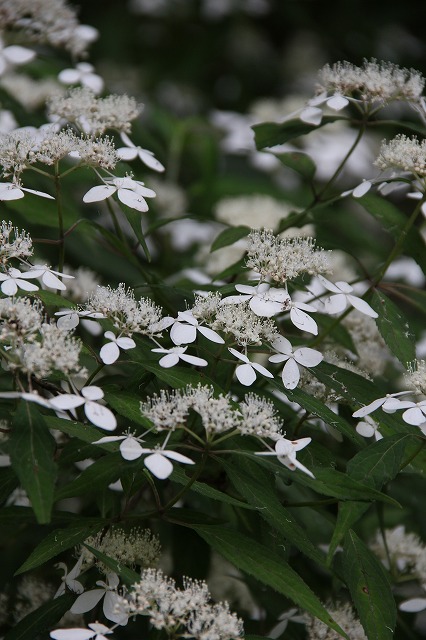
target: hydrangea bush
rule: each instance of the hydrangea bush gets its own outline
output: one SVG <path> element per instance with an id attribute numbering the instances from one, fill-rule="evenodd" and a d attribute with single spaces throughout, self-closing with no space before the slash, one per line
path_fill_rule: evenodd
<path id="1" fill-rule="evenodd" d="M 0 478 L 2 558 L 0 625 L 4 640 L 47 638 L 69 640 L 153 638 L 223 640 L 270 638 L 418 639 L 426 634 L 426 566 L 425 527 L 418 519 L 423 507 L 426 422 L 425 297 L 426 256 L 423 224 L 426 213 L 426 107 L 422 74 L 384 61 L 340 62 L 323 66 L 310 96 L 291 111 L 271 102 L 267 123 L 257 116 L 216 112 L 208 118 L 178 122 L 168 111 L 144 110 L 137 97 L 107 91 L 107 82 L 86 59 L 89 45 L 102 34 L 78 21 L 76 13 L 61 0 L 15 1 L 0 1 L 1 34 L 0 189 Z M 313 158 L 326 124 L 328 145 L 338 146 L 338 163 Z M 402 117 L 392 120 L 396 102 Z"/>

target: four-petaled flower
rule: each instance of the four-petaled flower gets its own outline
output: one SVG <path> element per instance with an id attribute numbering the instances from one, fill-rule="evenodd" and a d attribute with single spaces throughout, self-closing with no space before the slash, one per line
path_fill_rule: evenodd
<path id="1" fill-rule="evenodd" d="M 291 300 L 289 295 L 286 289 L 281 289 L 272 287 L 267 283 L 261 283 L 255 286 L 240 284 L 235 285 L 236 290 L 243 295 L 228 296 L 220 301 L 220 305 L 231 304 L 238 304 L 248 301 L 250 309 L 257 315 L 261 317 L 272 317 L 280 313 L 289 308 Z"/>
<path id="2" fill-rule="evenodd" d="M 38 264 L 31 266 L 31 269 L 26 273 L 31 275 L 35 278 L 40 279 L 43 284 L 49 288 L 61 290 L 66 290 L 66 287 L 57 276 L 67 279 L 74 279 L 74 276 L 55 271 L 46 265 Z"/>
<path id="3" fill-rule="evenodd" d="M 2 281 L 1 290 L 6 296 L 12 296 L 16 294 L 19 288 L 28 291 L 36 291 L 40 288 L 32 283 L 26 281 L 38 277 L 30 272 L 22 272 L 15 268 L 10 268 L 7 273 L 0 273 L 0 281 Z"/>
<path id="4" fill-rule="evenodd" d="M 111 331 L 106 331 L 103 336 L 110 341 L 101 348 L 100 353 L 100 358 L 104 364 L 108 365 L 114 363 L 118 358 L 120 354 L 120 349 L 126 350 L 131 349 L 136 347 L 136 344 L 132 338 L 126 337 L 120 337 L 116 338 L 115 334 Z"/>
<path id="5" fill-rule="evenodd" d="M 277 456 L 278 461 L 285 465 L 289 469 L 293 471 L 297 468 L 313 478 L 315 477 L 310 470 L 297 460 L 296 456 L 297 452 L 304 448 L 311 442 L 311 438 L 307 437 L 291 441 L 281 437 L 275 442 L 275 451 L 271 450 L 266 452 L 256 452 L 256 455 L 267 456 Z"/>
<path id="6" fill-rule="evenodd" d="M 50 637 L 54 640 L 108 640 L 105 636 L 113 633 L 113 631 L 104 625 L 96 622 L 97 623 L 89 623 L 87 628 L 73 628 L 57 629 L 51 632 L 50 633 Z"/>
<path id="7" fill-rule="evenodd" d="M 144 212 L 148 211 L 148 205 L 145 198 L 152 198 L 157 195 L 153 190 L 146 187 L 143 182 L 137 181 L 129 177 L 114 177 L 103 180 L 105 184 L 93 187 L 84 195 L 83 200 L 86 203 L 98 202 L 106 199 L 116 193 L 119 200 L 128 207 Z"/>
<path id="8" fill-rule="evenodd" d="M 83 559 L 83 555 L 80 556 L 73 568 L 69 571 L 64 562 L 60 562 L 55 565 L 57 569 L 61 569 L 65 572 L 61 579 L 61 584 L 53 597 L 54 599 L 64 594 L 67 588 L 75 593 L 80 594 L 84 591 L 84 587 L 76 578 L 80 575 Z"/>
<path id="9" fill-rule="evenodd" d="M 59 411 L 71 411 L 80 406 L 84 405 L 84 411 L 87 418 L 93 424 L 98 427 L 108 431 L 114 430 L 117 426 L 117 422 L 113 413 L 106 407 L 96 402 L 102 399 L 104 395 L 102 389 L 96 386 L 88 386 L 81 389 L 81 395 L 75 394 L 62 394 L 55 397 L 50 400 L 50 406 Z"/>
<path id="10" fill-rule="evenodd" d="M 352 414 L 352 417 L 359 418 L 363 418 L 381 407 L 385 413 L 394 413 L 399 409 L 407 408 L 412 406 L 412 402 L 399 400 L 398 396 L 409 393 L 406 391 L 390 394 L 386 394 L 386 396 L 376 399 L 369 404 L 359 409 Z"/>
<path id="11" fill-rule="evenodd" d="M 18 45 L 11 45 L 4 47 L 3 40 L 0 36 L 0 76 L 11 66 L 25 64 L 33 60 L 36 55 L 35 51 Z"/>
<path id="12" fill-rule="evenodd" d="M 76 68 L 63 69 L 58 76 L 58 80 L 62 83 L 68 85 L 75 85 L 79 84 L 90 89 L 93 93 L 98 94 L 102 92 L 104 86 L 104 82 L 100 75 L 95 73 L 94 67 L 90 63 L 84 62 L 76 63 Z"/>
<path id="13" fill-rule="evenodd" d="M 122 613 L 116 613 L 116 606 L 118 602 L 118 597 L 117 590 L 119 583 L 119 577 L 114 573 L 107 573 L 106 578 L 107 582 L 97 580 L 96 585 L 101 588 L 91 590 L 83 593 L 76 599 L 69 611 L 74 614 L 82 614 L 90 611 L 103 599 L 103 613 L 107 619 L 115 623 L 123 626 L 127 624 L 128 620 L 128 616 Z"/>
<path id="14" fill-rule="evenodd" d="M 123 142 L 126 146 L 117 149 L 117 154 L 122 160 L 129 161 L 136 159 L 138 157 L 145 165 L 154 170 L 160 172 L 164 172 L 165 168 L 155 157 L 153 152 L 136 145 L 129 138 L 126 133 L 122 132 L 120 135 Z"/>
<path id="15" fill-rule="evenodd" d="M 402 415 L 403 420 L 408 424 L 415 426 L 419 426 L 426 422 L 426 400 L 423 400 L 417 403 L 408 401 L 403 402 L 406 409 Z"/>
<path id="16" fill-rule="evenodd" d="M 379 316 L 366 301 L 352 294 L 353 288 L 352 286 L 345 282 L 341 281 L 334 283 L 331 282 L 322 276 L 318 275 L 319 280 L 327 290 L 333 293 L 333 295 L 327 297 L 324 301 L 325 311 L 330 314 L 334 314 L 339 313 L 345 310 L 348 304 L 352 306 L 360 312 L 373 318 L 377 318 Z"/>
<path id="17" fill-rule="evenodd" d="M 172 326 L 170 333 L 170 338 L 175 345 L 189 344 L 195 341 L 197 332 L 198 331 L 209 340 L 216 343 L 222 344 L 226 341 L 215 331 L 207 327 L 200 325 L 197 320 L 190 311 L 186 311 L 182 312 L 178 312 L 178 319 L 169 318 L 168 320 Z M 167 321 L 167 318 L 162 319 Z"/>
<path id="18" fill-rule="evenodd" d="M 231 354 L 244 363 L 236 367 L 235 374 L 240 383 L 246 386 L 250 386 L 257 379 L 256 371 L 266 377 L 273 378 L 274 376 L 263 366 L 255 362 L 251 362 L 247 356 L 230 347 L 227 347 Z"/>
<path id="19" fill-rule="evenodd" d="M 372 419 L 368 414 L 363 421 L 358 422 L 356 429 L 357 433 L 364 437 L 370 437 L 374 436 L 374 439 L 377 441 L 383 438 L 383 437 L 379 431 L 379 424 Z"/>
<path id="20" fill-rule="evenodd" d="M 163 348 L 157 348 L 150 350 L 153 352 L 166 354 L 160 359 L 159 364 L 164 368 L 169 368 L 175 366 L 181 360 L 187 362 L 196 366 L 207 366 L 208 362 L 204 359 L 195 356 L 189 355 L 185 353 L 188 347 L 175 346 L 169 349 Z"/>
<path id="21" fill-rule="evenodd" d="M 7 201 L 20 199 L 24 197 L 24 192 L 28 192 L 48 199 L 54 199 L 53 196 L 41 191 L 31 189 L 22 187 L 22 185 L 15 183 L 4 182 L 6 183 L 0 183 L 0 201 Z"/>
<path id="22" fill-rule="evenodd" d="M 269 361 L 275 363 L 286 362 L 282 371 L 282 380 L 285 388 L 290 389 L 294 389 L 297 385 L 300 379 L 300 374 L 299 365 L 306 367 L 313 367 L 319 364 L 323 359 L 323 355 L 316 350 L 306 347 L 297 348 L 294 352 L 290 341 L 286 338 L 281 336 L 272 343 L 272 346 L 278 353 L 269 357 Z"/>

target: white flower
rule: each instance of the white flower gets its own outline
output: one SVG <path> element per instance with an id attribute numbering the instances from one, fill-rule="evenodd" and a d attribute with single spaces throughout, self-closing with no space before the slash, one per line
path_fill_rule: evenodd
<path id="1" fill-rule="evenodd" d="M 80 575 L 83 559 L 83 555 L 81 555 L 76 563 L 72 569 L 68 572 L 67 566 L 61 562 L 55 565 L 58 569 L 62 569 L 64 571 L 64 575 L 61 579 L 61 584 L 54 596 L 54 599 L 64 594 L 67 588 L 76 593 L 81 594 L 84 590 L 83 586 L 76 578 Z"/>
<path id="2" fill-rule="evenodd" d="M 18 45 L 12 45 L 4 47 L 2 38 L 0 38 L 0 76 L 11 66 L 25 64 L 29 62 L 35 58 L 35 51 Z"/>
<path id="3" fill-rule="evenodd" d="M 102 329 L 99 326 L 94 320 L 106 318 L 103 314 L 98 312 L 81 311 L 70 309 L 64 309 L 55 313 L 55 316 L 58 316 L 57 326 L 62 329 L 71 330 L 77 327 L 81 317 L 82 319 L 82 324 L 85 321 L 97 326 L 101 330 L 93 332 L 93 335 L 98 335 Z"/>
<path id="4" fill-rule="evenodd" d="M 327 93 L 323 93 L 308 101 L 307 105 L 301 110 L 299 117 L 302 121 L 315 126 L 321 124 L 323 113 L 322 109 L 318 106 L 324 104 L 335 111 L 339 111 L 349 104 L 349 100 L 339 93 L 335 93 L 331 96 L 327 96 Z"/>
<path id="5" fill-rule="evenodd" d="M 13 200 L 20 199 L 24 197 L 24 191 L 36 195 L 50 199 L 54 199 L 52 196 L 44 192 L 27 188 L 22 187 L 22 185 L 14 183 L 5 182 L 0 184 L 0 201 L 8 201 Z"/>
<path id="6" fill-rule="evenodd" d="M 355 198 L 360 198 L 366 194 L 370 190 L 372 186 L 372 182 L 368 180 L 363 180 L 360 184 L 353 189 L 342 192 L 341 197 L 345 197 L 351 194 Z"/>
<path id="7" fill-rule="evenodd" d="M 423 400 L 417 403 L 406 401 L 402 403 L 406 409 L 402 415 L 403 420 L 410 425 L 419 426 L 426 422 L 426 400 Z"/>
<path id="8" fill-rule="evenodd" d="M 175 366 L 181 360 L 187 362 L 196 366 L 205 366 L 209 363 L 207 361 L 201 358 L 185 354 L 187 346 L 183 347 L 177 346 L 169 349 L 161 348 L 157 348 L 150 350 L 153 352 L 166 354 L 160 359 L 159 364 L 164 368 L 169 368 Z"/>
<path id="9" fill-rule="evenodd" d="M 16 294 L 19 288 L 28 291 L 36 291 L 40 288 L 32 283 L 26 281 L 30 279 L 37 277 L 29 272 L 24 273 L 15 268 L 10 268 L 7 273 L 0 273 L 0 281 L 2 281 L 1 290 L 6 296 L 12 296 Z"/>
<path id="10" fill-rule="evenodd" d="M 275 451 L 271 450 L 268 452 L 256 452 L 256 455 L 269 456 L 277 456 L 277 459 L 289 469 L 292 470 L 299 469 L 314 479 L 314 475 L 302 464 L 296 458 L 297 451 L 299 451 L 305 447 L 311 442 L 311 438 L 307 437 L 291 441 L 284 438 L 279 438 L 275 444 Z"/>
<path id="11" fill-rule="evenodd" d="M 79 62 L 74 69 L 65 69 L 60 72 L 57 79 L 62 83 L 68 85 L 75 85 L 79 84 L 92 90 L 94 94 L 98 94 L 102 92 L 104 86 L 104 82 L 102 78 L 94 72 L 94 67 L 90 64 L 86 62 Z"/>
<path id="12" fill-rule="evenodd" d="M 286 629 L 289 621 L 303 624 L 307 621 L 304 615 L 297 615 L 297 609 L 293 608 L 281 614 L 278 618 L 278 624 L 274 626 L 268 634 L 268 638 L 273 639 L 279 638 L 283 633 Z"/>
<path id="13" fill-rule="evenodd" d="M 5 392 L 0 392 L 0 398 L 9 399 L 14 399 L 21 398 L 29 402 L 33 402 L 47 408 L 52 408 L 50 401 L 40 396 L 35 392 L 30 393 L 26 392 L 7 391 Z"/>
<path id="14" fill-rule="evenodd" d="M 274 376 L 263 366 L 255 362 L 251 362 L 247 356 L 229 347 L 228 349 L 231 353 L 233 355 L 244 363 L 236 367 L 235 374 L 240 383 L 246 386 L 250 386 L 256 379 L 256 371 L 266 377 L 273 378 Z"/>
<path id="15" fill-rule="evenodd" d="M 58 629 L 50 632 L 50 637 L 54 640 L 108 640 L 105 636 L 112 633 L 112 630 L 100 623 L 89 623 L 87 628 L 74 628 Z"/>
<path id="16" fill-rule="evenodd" d="M 60 411 L 73 410 L 78 407 L 84 405 L 84 411 L 88 420 L 98 427 L 108 431 L 114 430 L 117 425 L 116 419 L 113 413 L 106 407 L 96 401 L 103 398 L 104 394 L 101 388 L 94 386 L 89 386 L 81 388 L 81 395 L 73 394 L 62 394 L 51 399 L 50 404 L 54 409 Z"/>
<path id="17" fill-rule="evenodd" d="M 362 313 L 376 319 L 378 315 L 366 301 L 352 294 L 353 287 L 347 283 L 342 281 L 334 283 L 329 281 L 319 274 L 318 278 L 325 288 L 334 294 L 324 300 L 325 311 L 330 314 L 334 314 L 339 313 L 345 310 L 348 304 L 352 306 Z"/>
<path id="18" fill-rule="evenodd" d="M 215 331 L 207 327 L 201 326 L 193 315 L 191 311 L 186 311 L 184 312 L 178 312 L 178 317 L 176 320 L 172 319 L 173 323 L 170 333 L 170 338 L 175 345 L 189 344 L 195 341 L 197 332 L 198 331 L 210 341 L 220 344 L 224 344 L 224 339 Z"/>
<path id="19" fill-rule="evenodd" d="M 247 285 L 235 285 L 236 290 L 244 295 L 229 296 L 221 300 L 220 305 L 229 304 L 237 304 L 248 301 L 250 309 L 257 315 L 261 317 L 271 317 L 287 309 L 290 303 L 290 297 L 286 289 L 273 288 L 267 283 L 259 283 L 256 287 Z"/>
<path id="20" fill-rule="evenodd" d="M 129 138 L 126 133 L 122 132 L 121 134 L 121 138 L 126 147 L 117 148 L 117 155 L 123 160 L 127 161 L 136 159 L 138 157 L 145 165 L 154 170 L 160 172 L 164 172 L 165 168 L 154 156 L 153 152 L 136 145 Z"/>
<path id="21" fill-rule="evenodd" d="M 120 625 L 126 625 L 128 621 L 128 616 L 122 613 L 115 612 L 118 599 L 117 588 L 119 584 L 119 577 L 114 573 L 108 573 L 106 577 L 107 583 L 100 581 L 95 582 L 101 588 L 88 591 L 83 593 L 76 599 L 69 611 L 74 614 L 81 614 L 91 611 L 104 597 L 103 604 L 103 612 L 106 618 L 111 621 Z"/>
<path id="22" fill-rule="evenodd" d="M 305 311 L 316 312 L 317 310 L 312 304 L 308 304 L 300 301 L 290 301 L 290 319 L 293 325 L 303 331 L 317 335 L 318 333 L 318 327 L 316 321 L 308 315 Z"/>
<path id="23" fill-rule="evenodd" d="M 356 429 L 357 433 L 364 437 L 370 437 L 374 436 L 376 441 L 380 440 L 383 437 L 379 431 L 379 424 L 373 420 L 368 414 L 363 421 L 358 422 Z"/>
<path id="24" fill-rule="evenodd" d="M 386 396 L 376 399 L 369 404 L 359 409 L 352 414 L 352 417 L 358 418 L 362 418 L 373 412 L 380 407 L 387 413 L 393 413 L 399 409 L 411 407 L 413 403 L 409 401 L 400 401 L 397 396 L 409 393 L 406 391 L 391 394 L 386 394 Z"/>
<path id="25" fill-rule="evenodd" d="M 116 193 L 120 201 L 124 204 L 141 212 L 149 211 L 145 198 L 151 198 L 156 196 L 154 191 L 144 186 L 144 182 L 136 181 L 129 177 L 115 177 L 104 180 L 105 184 L 93 187 L 84 195 L 83 200 L 86 203 L 96 202 L 104 200 Z"/>
<path id="26" fill-rule="evenodd" d="M 57 276 L 67 279 L 73 279 L 74 276 L 55 271 L 46 265 L 38 264 L 30 266 L 32 267 L 26 274 L 32 274 L 32 277 L 37 278 L 41 280 L 43 284 L 49 288 L 61 290 L 66 290 L 66 287 Z"/>
<path id="27" fill-rule="evenodd" d="M 289 340 L 281 336 L 272 343 L 272 346 L 278 353 L 269 357 L 269 362 L 277 363 L 286 361 L 282 373 L 282 379 L 285 388 L 290 389 L 296 388 L 300 378 L 299 364 L 305 367 L 312 367 L 318 365 L 323 359 L 323 355 L 316 350 L 306 347 L 299 348 L 294 351 Z"/>
<path id="28" fill-rule="evenodd" d="M 408 600 L 402 602 L 399 606 L 399 610 L 406 612 L 418 612 L 423 611 L 426 607 L 426 598 L 412 598 Z"/>
<path id="29" fill-rule="evenodd" d="M 104 332 L 104 337 L 110 341 L 101 348 L 100 353 L 100 357 L 103 363 L 107 365 L 114 363 L 118 358 L 120 354 L 120 349 L 126 350 L 131 349 L 136 347 L 134 340 L 128 337 L 120 337 L 116 338 L 114 333 L 110 331 Z"/>

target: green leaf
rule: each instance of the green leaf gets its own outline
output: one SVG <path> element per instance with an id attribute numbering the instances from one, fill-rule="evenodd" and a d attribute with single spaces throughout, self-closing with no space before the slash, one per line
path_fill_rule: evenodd
<path id="1" fill-rule="evenodd" d="M 75 594 L 67 593 L 57 598 L 49 601 L 33 611 L 20 621 L 4 636 L 4 640 L 33 640 L 40 637 L 40 633 L 51 630 L 54 625 L 69 611 L 75 599 Z"/>
<path id="2" fill-rule="evenodd" d="M 105 521 L 98 519 L 90 525 L 86 523 L 77 525 L 73 524 L 64 529 L 56 529 L 47 535 L 14 574 L 17 575 L 33 569 L 43 564 L 66 550 L 82 543 L 90 536 L 95 534 L 105 525 Z"/>
<path id="3" fill-rule="evenodd" d="M 211 246 L 210 252 L 213 252 L 219 249 L 233 244 L 242 238 L 247 236 L 250 232 L 250 228 L 246 226 L 238 226 L 234 227 L 231 227 L 224 230 L 216 237 Z"/>
<path id="4" fill-rule="evenodd" d="M 72 437 L 75 437 L 82 441 L 90 444 L 101 438 L 102 434 L 93 426 L 80 423 L 51 416 L 45 416 L 44 419 L 49 429 L 56 429 Z M 117 450 L 117 443 L 105 443 L 107 444 L 96 445 L 105 450 L 112 452 Z"/>
<path id="5" fill-rule="evenodd" d="M 407 221 L 407 217 L 394 205 L 381 197 L 370 193 L 356 200 L 372 215 L 377 219 L 388 232 L 392 235 L 395 240 L 399 240 L 401 232 Z M 411 228 L 406 237 L 403 250 L 408 255 L 414 258 L 426 275 L 426 243 L 417 228 Z"/>
<path id="6" fill-rule="evenodd" d="M 252 510 L 256 508 L 223 492 L 216 489 L 205 483 L 195 481 L 191 486 L 189 490 L 208 498 L 237 507 Z M 169 479 L 183 486 L 187 485 L 190 479 L 181 468 L 175 466 L 173 472 Z"/>
<path id="7" fill-rule="evenodd" d="M 309 180 L 312 180 L 316 171 L 316 166 L 311 157 L 304 153 L 293 151 L 295 152 L 290 152 L 278 154 L 274 154 L 281 162 L 281 163 L 290 168 Z"/>
<path id="8" fill-rule="evenodd" d="M 125 566 L 120 562 L 113 559 L 89 545 L 85 544 L 84 546 L 99 560 L 121 578 L 122 582 L 128 586 L 140 582 L 140 575 L 131 569 Z"/>
<path id="9" fill-rule="evenodd" d="M 19 481 L 13 469 L 9 468 L 0 468 L 0 504 L 3 504 L 18 485 Z"/>
<path id="10" fill-rule="evenodd" d="M 125 465 L 119 452 L 108 454 L 97 460 L 82 472 L 78 478 L 58 490 L 55 499 L 59 500 L 80 495 L 97 493 L 96 492 L 105 488 L 110 484 L 118 480 L 121 474 L 125 469 Z"/>
<path id="11" fill-rule="evenodd" d="M 11 458 L 12 466 L 19 478 L 21 485 L 28 495 L 37 520 L 41 524 L 49 522 L 52 508 L 57 470 L 57 466 L 54 461 L 55 443 L 42 416 L 32 402 L 21 401 L 12 423 L 12 431 L 9 441 L 9 450 Z"/>
<path id="12" fill-rule="evenodd" d="M 365 449 L 354 456 L 349 462 L 347 466 L 348 475 L 355 480 L 377 490 L 398 474 L 403 460 L 406 446 L 417 437 L 407 434 L 398 434 L 393 436 L 384 438 L 377 442 L 371 444 Z M 368 507 L 365 503 L 355 501 L 351 503 L 343 503 L 339 505 L 339 511 L 335 528 L 329 550 L 329 559 L 331 559 L 338 545 L 351 526 L 361 517 Z"/>
<path id="13" fill-rule="evenodd" d="M 369 640 L 392 640 L 396 621 L 396 606 L 387 572 L 380 561 L 357 536 L 351 529 L 345 537 L 343 553 L 343 565 L 344 575 L 361 622 Z"/>
<path id="14" fill-rule="evenodd" d="M 238 459 L 234 457 L 231 463 L 226 463 L 222 458 L 220 461 L 233 485 L 246 500 L 258 510 L 259 516 L 266 520 L 270 526 L 280 533 L 287 540 L 303 553 L 321 565 L 325 565 L 325 556 L 311 543 L 304 530 L 291 514 L 279 501 L 275 487 L 273 477 L 271 483 L 271 475 L 264 472 L 255 461 L 244 459 Z"/>
<path id="15" fill-rule="evenodd" d="M 256 148 L 260 150 L 266 147 L 271 147 L 282 144 L 297 137 L 307 134 L 327 124 L 340 120 L 345 120 L 344 116 L 324 116 L 319 126 L 306 123 L 299 119 L 293 119 L 287 120 L 282 123 L 264 123 L 255 125 L 252 127 L 255 133 Z"/>
<path id="16" fill-rule="evenodd" d="M 65 308 L 76 308 L 76 305 L 72 302 L 57 294 L 52 291 L 44 290 L 41 289 L 36 292 L 28 294 L 33 297 L 41 300 L 45 306 L 60 307 Z"/>
<path id="17" fill-rule="evenodd" d="M 298 574 L 279 556 L 263 545 L 235 530 L 216 525 L 195 525 L 191 525 L 209 545 L 239 569 L 282 594 L 339 633 L 348 640 L 348 636 L 344 632 L 330 616 L 316 596 Z"/>
<path id="18" fill-rule="evenodd" d="M 392 352 L 405 367 L 416 358 L 416 354 L 415 337 L 411 331 L 406 319 L 396 305 L 381 292 L 376 289 L 368 298 L 368 302 L 378 314 L 376 322 L 380 332 L 387 345 Z"/>
<path id="19" fill-rule="evenodd" d="M 197 371 L 192 368 L 185 368 L 176 366 L 170 369 L 164 368 L 157 364 L 144 362 L 141 362 L 142 366 L 147 370 L 155 374 L 157 378 L 168 384 L 173 388 L 178 389 L 190 385 L 196 386 L 199 384 L 210 385 L 218 392 L 222 391 L 220 387 L 206 376 L 203 371 Z"/>
<path id="20" fill-rule="evenodd" d="M 137 238 L 144 251 L 146 257 L 149 263 L 151 261 L 151 257 L 147 246 L 142 227 L 141 213 L 138 211 L 128 207 L 121 204 L 121 207 L 125 215 Z"/>
<path id="21" fill-rule="evenodd" d="M 152 424 L 148 419 L 141 414 L 140 405 L 140 400 L 133 394 L 117 389 L 117 387 L 112 388 L 104 387 L 105 398 L 108 404 L 120 415 L 145 428 L 151 428 Z"/>

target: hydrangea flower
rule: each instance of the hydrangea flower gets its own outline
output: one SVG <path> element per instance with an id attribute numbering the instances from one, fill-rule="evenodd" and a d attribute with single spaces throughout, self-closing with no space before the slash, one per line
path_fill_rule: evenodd
<path id="1" fill-rule="evenodd" d="M 383 438 L 383 437 L 379 431 L 379 424 L 373 420 L 368 414 L 363 421 L 358 422 L 356 429 L 357 433 L 364 437 L 370 437 L 374 436 L 374 439 L 377 441 Z"/>
<path id="2" fill-rule="evenodd" d="M 189 344 L 196 340 L 197 331 L 209 340 L 218 344 L 224 344 L 224 339 L 215 331 L 207 327 L 200 325 L 197 319 L 193 315 L 191 311 L 186 311 L 184 312 L 178 312 L 178 318 L 174 319 L 170 318 L 169 321 L 173 322 L 170 334 L 170 338 L 175 345 Z M 166 324 L 161 325 L 166 329 L 168 318 L 163 318 Z"/>
<path id="3" fill-rule="evenodd" d="M 91 423 L 98 427 L 108 431 L 112 431 L 117 427 L 117 422 L 113 413 L 106 407 L 96 402 L 102 399 L 104 395 L 102 389 L 96 386 L 88 386 L 81 389 L 81 395 L 75 394 L 62 394 L 55 397 L 50 400 L 50 406 L 59 411 L 73 410 L 78 407 L 84 405 L 84 411 L 87 418 Z"/>
<path id="4" fill-rule="evenodd" d="M 103 180 L 105 184 L 93 187 L 84 195 L 83 200 L 86 203 L 98 202 L 107 199 L 116 193 L 119 200 L 128 207 L 144 212 L 148 211 L 148 205 L 145 198 L 152 198 L 157 195 L 153 190 L 146 187 L 143 182 L 137 181 L 129 177 L 114 177 Z"/>
<path id="5" fill-rule="evenodd" d="M 101 348 L 100 353 L 100 358 L 104 364 L 108 365 L 114 363 L 119 357 L 120 353 L 120 349 L 126 350 L 131 349 L 136 347 L 136 344 L 132 338 L 126 337 L 120 337 L 116 338 L 115 334 L 111 331 L 107 331 L 103 334 L 105 338 L 110 341 Z"/>
<path id="6" fill-rule="evenodd" d="M 66 565 L 62 562 L 60 562 L 55 565 L 58 569 L 62 569 L 64 571 L 64 575 L 61 579 L 61 584 L 55 594 L 54 599 L 64 594 L 67 588 L 75 593 L 80 594 L 84 591 L 84 587 L 76 578 L 80 575 L 83 559 L 83 555 L 81 555 L 76 563 L 73 568 L 69 572 Z"/>
<path id="7" fill-rule="evenodd" d="M 14 268 L 10 268 L 6 273 L 0 273 L 0 281 L 2 281 L 1 290 L 6 296 L 12 296 L 16 294 L 19 288 L 28 291 L 37 291 L 40 287 L 26 280 L 36 278 L 37 276 L 30 272 L 22 272 L 18 269 Z"/>
<path id="8" fill-rule="evenodd" d="M 76 64 L 75 68 L 68 68 L 61 71 L 58 76 L 58 80 L 65 85 L 77 85 L 79 84 L 90 89 L 95 94 L 99 94 L 102 92 L 104 85 L 104 81 L 98 74 L 94 73 L 94 67 L 89 63 L 85 62 L 81 62 Z"/>
<path id="9" fill-rule="evenodd" d="M 2 182 L 4 183 L 0 183 L 0 201 L 8 201 L 20 199 L 24 197 L 24 192 L 30 193 L 49 199 L 54 199 L 52 196 L 44 192 L 27 188 L 22 187 L 20 184 L 7 182 Z"/>
<path id="10" fill-rule="evenodd" d="M 242 295 L 229 296 L 221 300 L 220 305 L 229 304 L 238 304 L 248 301 L 250 309 L 257 315 L 261 317 L 272 317 L 287 309 L 290 303 L 290 297 L 286 289 L 281 289 L 272 287 L 267 283 L 261 283 L 256 286 L 239 284 L 235 285 L 236 290 L 240 292 Z"/>
<path id="11" fill-rule="evenodd" d="M 316 350 L 306 347 L 297 348 L 294 352 L 290 341 L 286 338 L 281 336 L 273 342 L 272 346 L 278 353 L 268 357 L 269 361 L 275 363 L 286 362 L 282 371 L 282 380 L 285 388 L 290 389 L 294 389 L 297 385 L 300 379 L 300 374 L 299 365 L 306 367 L 312 367 L 318 365 L 323 359 L 323 355 Z"/>
<path id="12" fill-rule="evenodd" d="M 164 368 L 169 368 L 175 366 L 181 360 L 187 362 L 196 366 L 206 366 L 209 364 L 205 359 L 190 355 L 188 355 L 185 353 L 188 347 L 175 346 L 169 349 L 161 348 L 157 348 L 150 350 L 153 352 L 166 354 L 160 359 L 159 364 Z"/>
<path id="13" fill-rule="evenodd" d="M 108 640 L 105 636 L 114 633 L 111 629 L 100 623 L 89 623 L 87 628 L 75 628 L 57 629 L 51 632 L 50 633 L 50 637 L 54 640 Z"/>
<path id="14" fill-rule="evenodd" d="M 352 414 L 352 417 L 359 418 L 363 418 L 381 407 L 385 413 L 393 413 L 400 409 L 408 408 L 412 406 L 411 401 L 403 401 L 399 400 L 398 396 L 409 393 L 406 391 L 390 394 L 386 394 L 386 396 L 376 399 L 369 404 L 359 409 Z"/>
<path id="15" fill-rule="evenodd" d="M 44 285 L 49 288 L 61 290 L 66 290 L 66 287 L 57 276 L 67 279 L 74 279 L 74 276 L 55 271 L 46 265 L 39 264 L 31 265 L 31 269 L 27 273 L 32 275 L 32 277 L 42 280 L 41 281 Z"/>
<path id="16" fill-rule="evenodd" d="M 266 377 L 273 378 L 274 376 L 263 366 L 255 362 L 251 362 L 247 356 L 230 347 L 228 349 L 232 355 L 244 363 L 237 366 L 235 372 L 235 374 L 240 383 L 246 386 L 251 386 L 255 381 L 257 377 L 256 372 L 260 373 Z"/>
<path id="17" fill-rule="evenodd" d="M 324 300 L 325 311 L 330 314 L 336 314 L 344 311 L 349 304 L 362 313 L 376 319 L 378 315 L 366 301 L 352 294 L 353 288 L 352 286 L 345 282 L 341 281 L 334 283 L 331 282 L 319 274 L 318 278 L 324 287 L 333 294 Z"/>
<path id="18" fill-rule="evenodd" d="M 8 68 L 12 66 L 25 64 L 33 60 L 36 55 L 35 51 L 18 45 L 4 46 L 2 37 L 0 39 L 0 75 L 2 75 Z"/>
<path id="19" fill-rule="evenodd" d="M 293 471 L 297 468 L 313 478 L 315 477 L 310 470 L 309 470 L 301 463 L 296 459 L 297 452 L 306 447 L 311 442 L 311 438 L 307 437 L 291 441 L 284 438 L 279 438 L 275 444 L 275 451 L 271 450 L 266 452 L 256 452 L 256 455 L 267 456 L 277 456 L 278 461 L 285 465 L 289 469 Z"/>
<path id="20" fill-rule="evenodd" d="M 123 626 L 127 624 L 129 618 L 123 613 L 116 613 L 116 606 L 118 603 L 118 597 L 117 590 L 119 583 L 119 577 L 114 573 L 107 573 L 106 578 L 107 582 L 97 580 L 96 584 L 99 588 L 84 592 L 76 599 L 69 611 L 74 614 L 82 614 L 90 611 L 103 599 L 103 612 L 105 617 L 109 620 L 115 623 Z"/>
<path id="21" fill-rule="evenodd" d="M 165 168 L 154 156 L 153 152 L 136 145 L 129 138 L 126 133 L 122 132 L 120 136 L 123 142 L 126 146 L 117 149 L 117 154 L 121 160 L 130 161 L 135 159 L 138 157 L 145 165 L 154 170 L 160 172 L 164 172 Z"/>

